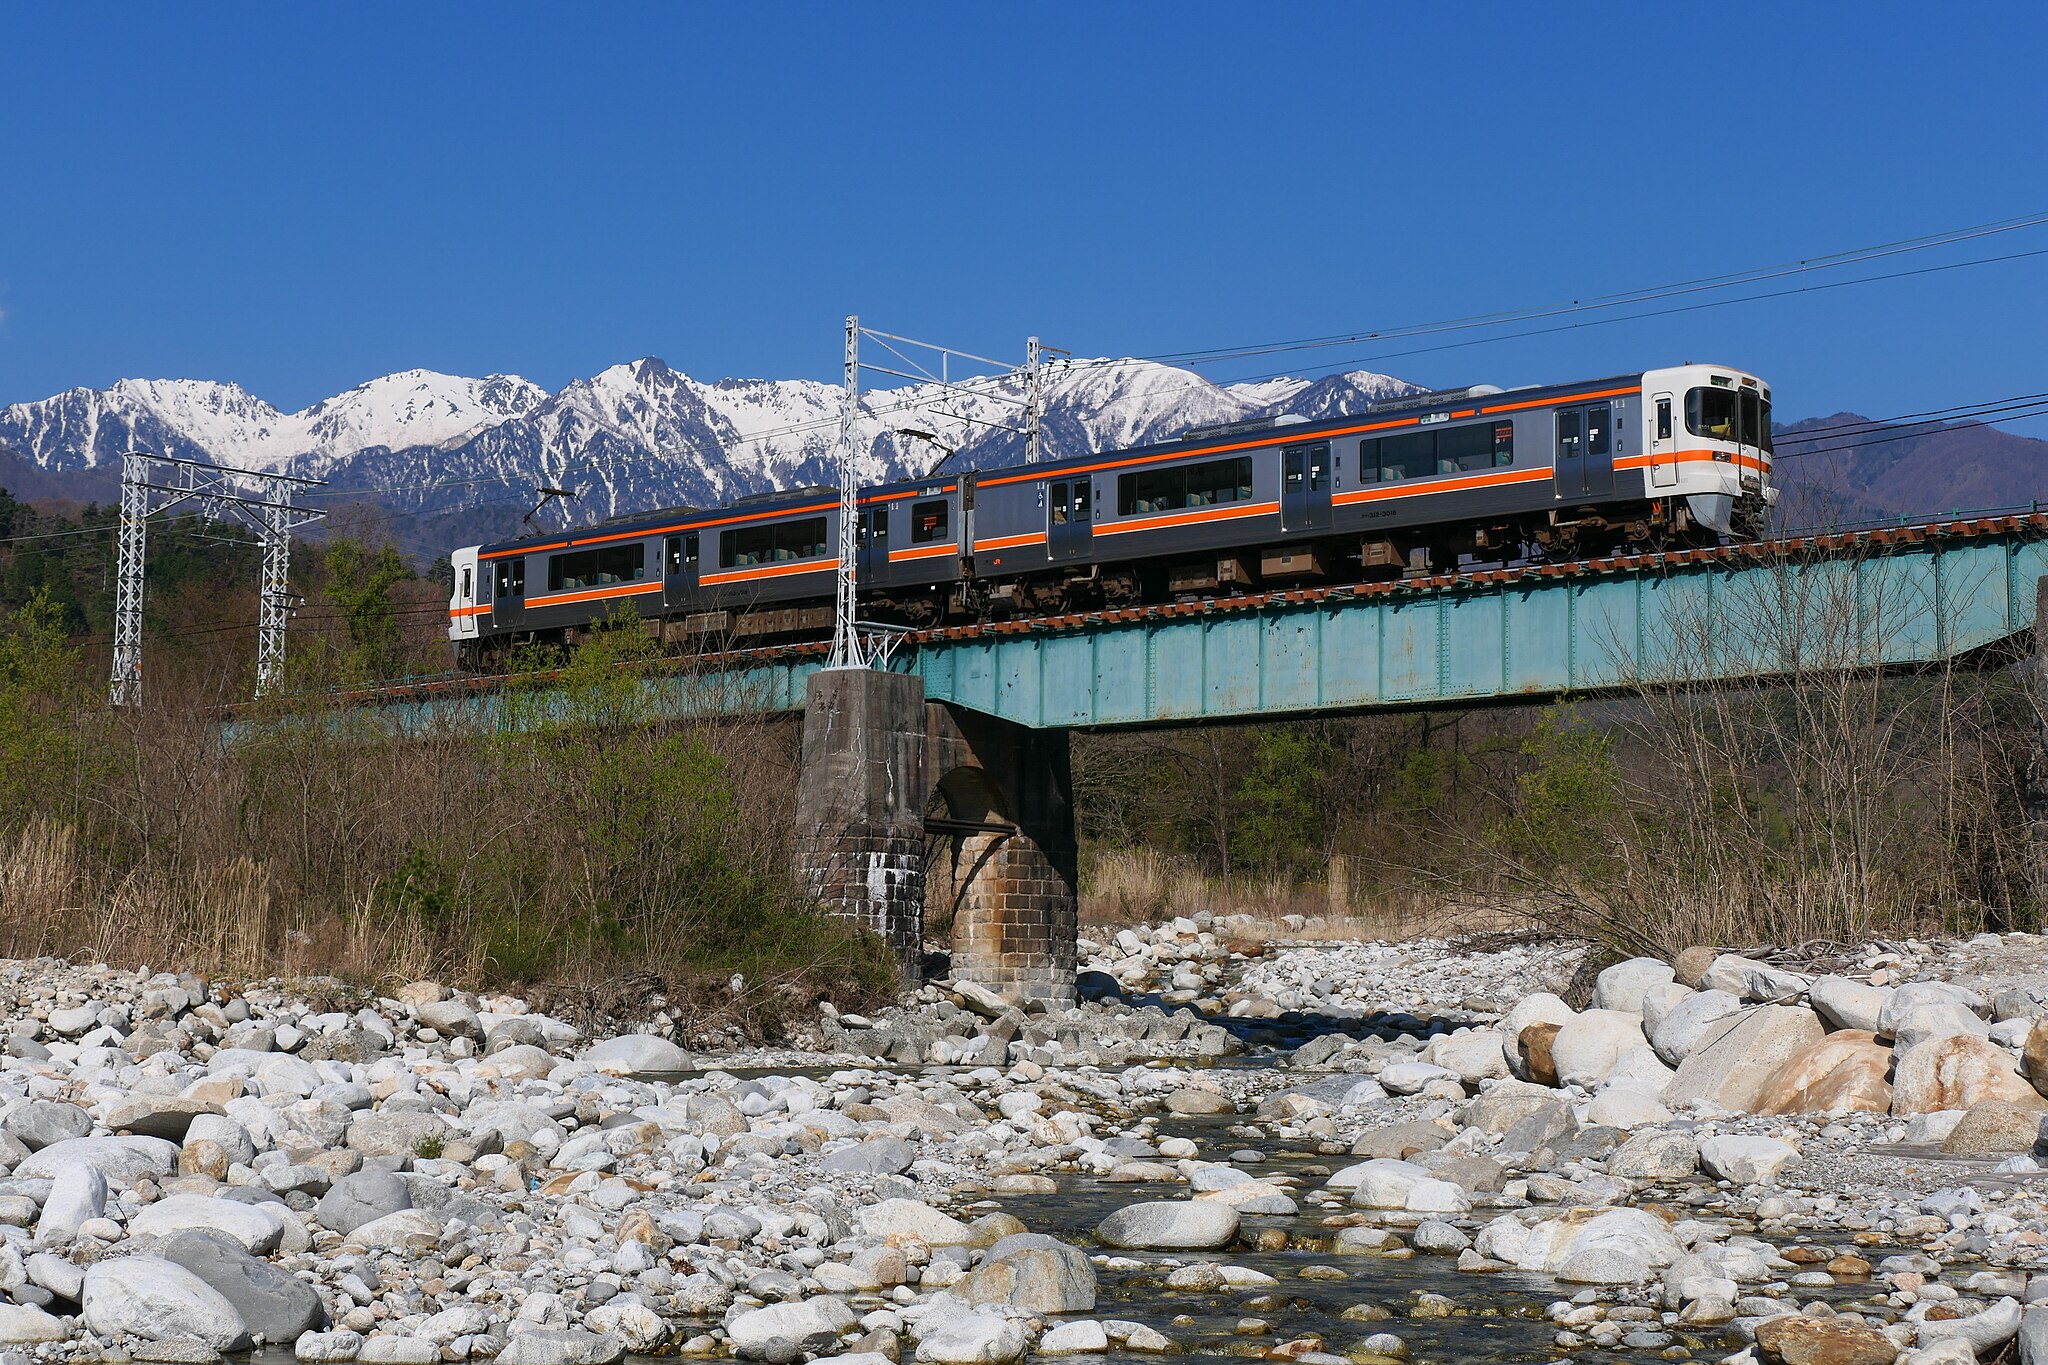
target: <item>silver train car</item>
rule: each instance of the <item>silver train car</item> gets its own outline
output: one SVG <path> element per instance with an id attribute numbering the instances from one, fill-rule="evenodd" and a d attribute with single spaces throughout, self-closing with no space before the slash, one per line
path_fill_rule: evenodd
<path id="1" fill-rule="evenodd" d="M 1729 366 L 1690 364 L 1588 381 L 1504 391 L 1485 386 L 1401 397 L 1344 417 L 1194 429 L 1172 443 L 866 488 L 858 492 L 856 575 L 864 614 L 916 626 L 1306 584 L 1452 571 L 1461 562 L 1493 563 L 1760 538 L 1778 494 L 1772 478 L 1771 391 L 1761 378 Z M 596 621 L 621 610 L 639 613 L 667 644 L 792 638 L 828 631 L 838 544 L 838 490 L 813 488 L 756 496 L 719 509 L 675 508 L 554 535 L 457 549 L 449 631 L 460 668 L 494 669 L 515 644 L 572 643 Z"/>

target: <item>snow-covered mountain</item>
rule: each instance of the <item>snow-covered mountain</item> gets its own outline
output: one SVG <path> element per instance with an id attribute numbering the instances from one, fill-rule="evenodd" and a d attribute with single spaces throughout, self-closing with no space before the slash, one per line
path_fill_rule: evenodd
<path id="1" fill-rule="evenodd" d="M 536 485 L 578 488 L 573 519 L 588 520 L 676 504 L 714 505 L 748 493 L 829 481 L 839 425 L 840 389 L 818 381 L 728 379 L 706 384 L 649 357 L 573 381 L 554 394 L 524 379 L 499 374 L 475 380 L 416 369 L 383 377 L 289 415 L 233 384 L 194 380 L 131 380 L 0 408 L 0 446 L 47 476 L 81 475 L 102 486 L 124 450 L 139 449 L 324 479 L 333 493 L 383 507 L 402 541 L 423 549 L 504 532 L 532 502 Z M 1288 413 L 1312 417 L 1357 410 L 1370 401 L 1416 391 L 1404 381 L 1369 372 L 1219 386 L 1187 370 L 1135 360 L 1076 360 L 1048 369 L 1043 413 L 1044 450 L 1054 458 L 1170 439 L 1190 427 Z M 921 473 L 944 458 L 956 468 L 1022 461 L 1023 379 L 866 391 L 857 431 L 868 479 Z"/>

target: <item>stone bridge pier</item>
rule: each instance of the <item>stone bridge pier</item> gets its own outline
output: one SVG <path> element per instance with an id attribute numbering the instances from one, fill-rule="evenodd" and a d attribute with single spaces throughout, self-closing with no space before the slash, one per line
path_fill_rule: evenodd
<path id="1" fill-rule="evenodd" d="M 821 670 L 808 678 L 797 808 L 797 871 L 826 906 L 885 939 L 909 985 L 920 981 L 928 837 L 948 836 L 955 892 L 953 972 L 1018 1001 L 1072 1004 L 1076 993 L 1077 863 L 1067 734 L 1058 730 L 1035 730 L 948 703 L 926 703 L 920 678 L 866 669 Z M 943 798 L 944 818 L 927 818 L 936 797 Z"/>

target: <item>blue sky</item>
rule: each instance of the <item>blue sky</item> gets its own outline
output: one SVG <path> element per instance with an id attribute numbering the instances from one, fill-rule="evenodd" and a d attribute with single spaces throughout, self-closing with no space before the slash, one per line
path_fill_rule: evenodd
<path id="1" fill-rule="evenodd" d="M 999 356 L 1020 355 L 1028 332 L 1084 355 L 1161 354 L 1445 319 L 1776 263 L 2048 209 L 2038 145 L 2048 126 L 2044 6 L 1805 6 L 1133 5 L 8 6 L 0 33 L 0 403 L 133 375 L 233 379 L 288 411 L 395 368 L 521 373 L 548 386 L 650 353 L 698 376 L 836 377 L 841 316 Z M 1879 415 L 2045 389 L 2047 255 L 1884 283 L 1405 357 L 1368 344 L 1227 363 L 1215 378 L 1364 364 L 1432 385 L 1538 382 L 1714 357 L 1773 379 L 1784 416 L 1852 409 Z M 1793 283 L 2048 248 L 2047 226 Z"/>

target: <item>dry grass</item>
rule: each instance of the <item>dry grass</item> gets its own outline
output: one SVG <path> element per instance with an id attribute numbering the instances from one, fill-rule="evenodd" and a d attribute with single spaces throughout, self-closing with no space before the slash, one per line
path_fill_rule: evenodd
<path id="1" fill-rule="evenodd" d="M 1262 922 L 1268 938 L 1279 941 L 1390 940 L 1502 931 L 1517 922 L 1494 906 L 1413 890 L 1363 887 L 1351 858 L 1340 856 L 1331 861 L 1331 876 L 1321 884 L 1305 884 L 1283 875 L 1218 877 L 1206 873 L 1194 859 L 1166 857 L 1150 850 L 1103 850 L 1083 859 L 1080 918 L 1085 925 L 1108 927 L 1147 923 L 1205 910 L 1219 916 L 1244 915 Z M 1298 915 L 1299 929 L 1281 922 Z"/>

